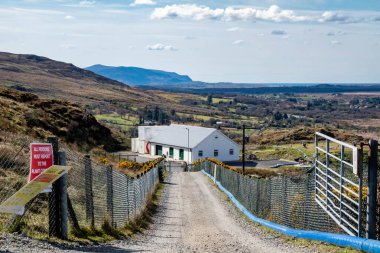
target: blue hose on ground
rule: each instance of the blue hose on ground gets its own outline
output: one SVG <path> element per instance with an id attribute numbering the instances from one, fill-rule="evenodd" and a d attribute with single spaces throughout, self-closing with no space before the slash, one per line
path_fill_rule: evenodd
<path id="1" fill-rule="evenodd" d="M 217 185 L 229 198 L 243 214 L 253 221 L 257 223 L 289 236 L 306 239 L 313 240 L 321 241 L 340 246 L 346 247 L 350 247 L 367 252 L 380 253 L 380 241 L 351 236 L 347 235 L 323 232 L 293 229 L 282 225 L 278 224 L 259 218 L 251 213 L 226 189 L 217 181 L 215 181 Z M 203 173 L 213 180 L 215 178 L 206 172 L 206 171 L 202 170 Z"/>

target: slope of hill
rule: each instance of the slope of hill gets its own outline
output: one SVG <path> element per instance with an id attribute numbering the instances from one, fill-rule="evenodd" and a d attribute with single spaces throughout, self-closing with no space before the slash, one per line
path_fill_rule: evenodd
<path id="1" fill-rule="evenodd" d="M 79 104 L 93 111 L 96 110 L 100 113 L 118 112 L 121 114 L 137 114 L 147 106 L 152 107 L 157 106 L 168 111 L 174 109 L 179 112 L 206 112 L 211 114 L 215 112 L 202 108 L 195 108 L 168 99 L 163 96 L 157 96 L 154 91 L 144 90 L 126 85 L 120 82 L 101 76 L 90 71 L 79 68 L 71 64 L 55 61 L 47 58 L 34 55 L 28 55 L 5 53 L 0 52 L 0 87 L 30 92 L 43 98 L 54 99 L 62 99 Z"/>
<path id="2" fill-rule="evenodd" d="M 75 144 L 81 149 L 86 150 L 96 147 L 102 146 L 105 150 L 110 151 L 121 149 L 120 143 L 112 135 L 110 130 L 97 122 L 95 117 L 78 106 L 72 103 L 55 100 L 41 99 L 37 96 L 31 93 L 19 92 L 7 89 L 0 88 L 0 129 L 6 131 L 31 135 L 40 139 L 45 139 L 49 136 L 54 135 L 61 138 L 67 142 Z"/>
<path id="3" fill-rule="evenodd" d="M 91 72 L 74 66 L 74 65 L 56 61 L 43 57 L 32 55 L 22 55 L 6 53 L 0 53 L 0 86 L 19 90 L 32 92 L 42 97 L 63 99 L 87 105 L 98 104 L 133 104 L 139 104 L 142 100 L 146 99 L 146 103 L 159 103 L 163 101 L 155 101 L 147 92 L 138 90 L 116 81 L 104 77 Z"/>
<path id="4" fill-rule="evenodd" d="M 189 76 L 185 75 L 180 75 L 174 72 L 167 72 L 159 70 L 155 70 L 133 67 L 115 67 L 100 65 L 94 65 L 85 69 L 100 75 L 119 81 L 126 84 L 135 86 L 142 85 L 175 85 L 183 83 L 188 83 L 193 81 Z"/>

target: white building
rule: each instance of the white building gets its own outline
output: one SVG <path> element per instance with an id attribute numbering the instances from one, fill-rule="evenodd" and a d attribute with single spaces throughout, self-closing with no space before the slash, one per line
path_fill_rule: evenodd
<path id="1" fill-rule="evenodd" d="M 138 126 L 138 138 L 132 138 L 132 151 L 143 154 L 158 155 L 156 156 L 166 155 L 169 159 L 185 161 L 191 163 L 198 159 L 205 158 L 215 158 L 221 161 L 234 161 L 239 160 L 239 145 L 226 136 L 220 131 L 216 129 L 193 126 L 172 124 L 169 126 Z"/>

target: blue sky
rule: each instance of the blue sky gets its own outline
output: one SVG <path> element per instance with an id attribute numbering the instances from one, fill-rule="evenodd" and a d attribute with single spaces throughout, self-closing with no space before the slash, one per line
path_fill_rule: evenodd
<path id="1" fill-rule="evenodd" d="M 0 51 L 36 54 L 84 67 L 96 64 L 102 64 L 114 66 L 134 66 L 172 71 L 188 75 L 195 80 L 214 82 L 291 83 L 328 83 L 369 83 L 380 82 L 380 0 L 355 1 L 351 0 L 269 0 L 265 1 L 245 0 L 236 1 L 224 0 L 217 1 L 127 0 L 1 0 L 0 5 Z"/>

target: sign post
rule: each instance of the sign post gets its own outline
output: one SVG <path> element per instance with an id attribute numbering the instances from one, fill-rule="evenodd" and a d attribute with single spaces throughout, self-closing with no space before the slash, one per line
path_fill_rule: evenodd
<path id="1" fill-rule="evenodd" d="M 24 208 L 26 204 L 40 193 L 44 189 L 53 183 L 66 173 L 67 173 L 70 167 L 64 166 L 58 166 L 54 165 L 49 168 L 39 175 L 34 180 L 27 184 L 0 205 L 0 212 L 11 213 L 21 215 L 23 214 L 25 210 Z"/>
<path id="2" fill-rule="evenodd" d="M 53 165 L 54 161 L 53 151 L 53 147 L 52 144 L 48 143 L 31 143 L 30 146 L 30 170 L 29 174 L 28 183 L 32 181 L 42 173 Z M 42 191 L 43 192 L 51 192 L 51 186 L 48 186 L 47 188 Z"/>

